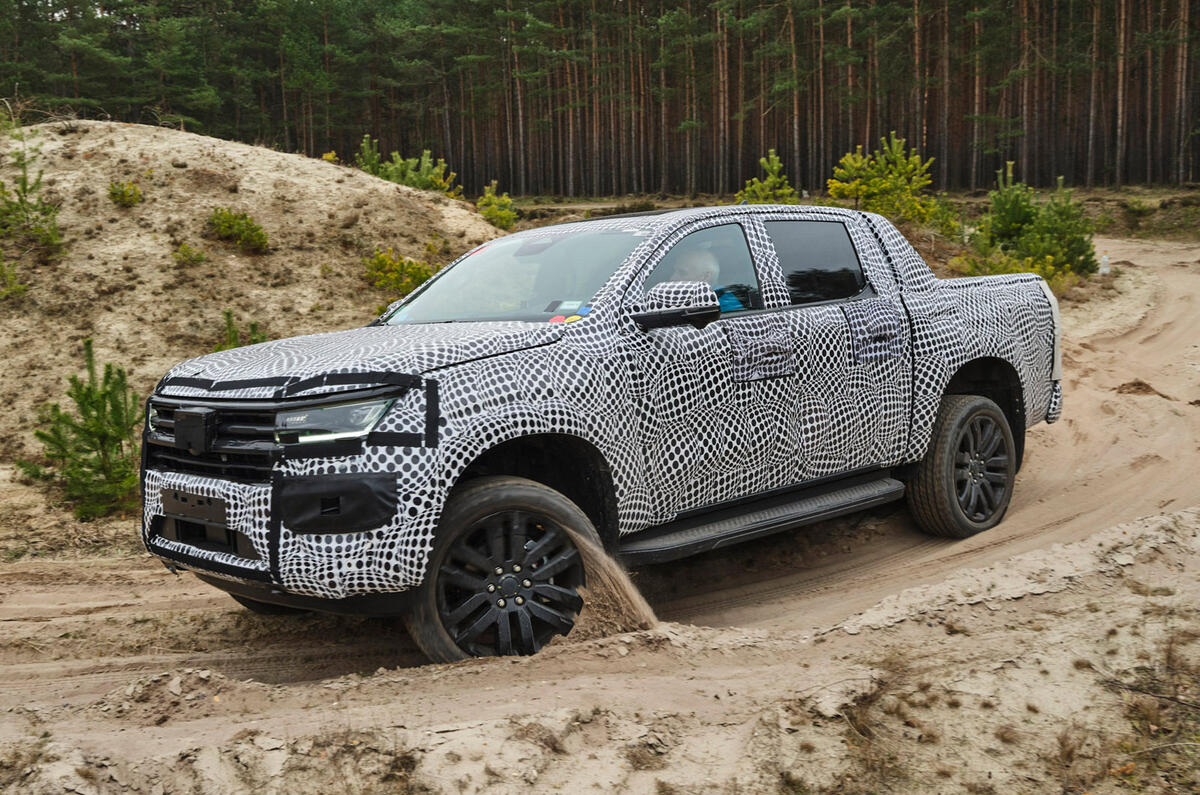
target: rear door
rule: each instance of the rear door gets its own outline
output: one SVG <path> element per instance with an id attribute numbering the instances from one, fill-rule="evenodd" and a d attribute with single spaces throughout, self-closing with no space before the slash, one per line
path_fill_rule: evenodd
<path id="1" fill-rule="evenodd" d="M 782 214 L 762 217 L 762 228 L 778 266 L 767 269 L 780 277 L 789 304 L 778 313 L 785 324 L 795 355 L 793 426 L 797 449 L 794 483 L 865 469 L 896 464 L 901 456 L 909 425 L 911 386 L 908 327 L 882 249 L 861 220 L 846 215 Z"/>

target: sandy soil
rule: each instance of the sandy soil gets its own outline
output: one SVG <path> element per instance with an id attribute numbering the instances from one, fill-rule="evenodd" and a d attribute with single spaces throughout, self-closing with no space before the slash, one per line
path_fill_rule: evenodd
<path id="1" fill-rule="evenodd" d="M 0 566 L 0 788 L 19 792 L 440 791 L 861 792 L 1191 792 L 1200 788 L 1200 624 L 1197 568 L 1200 442 L 1200 245 L 1098 240 L 1122 273 L 1096 286 L 1087 304 L 1064 304 L 1067 391 L 1064 421 L 1032 430 L 1011 513 L 1000 528 L 957 543 L 921 536 L 899 505 L 693 559 L 636 571 L 634 579 L 662 621 L 650 629 L 556 645 L 535 657 L 426 667 L 401 630 L 387 622 L 312 616 L 271 618 L 250 615 L 189 575 L 175 577 L 144 556 L 26 558 Z M 21 486 L 4 483 L 4 499 L 29 503 L 9 533 L 47 532 L 59 526 Z"/>

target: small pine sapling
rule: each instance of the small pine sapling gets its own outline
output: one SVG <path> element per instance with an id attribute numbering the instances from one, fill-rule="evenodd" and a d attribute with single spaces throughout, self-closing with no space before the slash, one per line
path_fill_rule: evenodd
<path id="1" fill-rule="evenodd" d="M 477 200 L 476 207 L 479 213 L 492 225 L 503 230 L 511 229 L 517 218 L 517 214 L 513 208 L 513 201 L 506 192 L 497 194 L 498 186 L 497 180 L 492 180 L 489 185 L 485 186 L 484 194 Z"/>
<path id="2" fill-rule="evenodd" d="M 228 208 L 218 207 L 213 210 L 207 222 L 207 231 L 214 237 L 234 243 L 245 252 L 255 254 L 265 254 L 271 250 L 266 232 L 245 212 L 235 212 Z"/>
<path id="3" fill-rule="evenodd" d="M 738 201 L 750 204 L 799 204 L 800 198 L 796 190 L 792 187 L 783 171 L 783 165 L 774 149 L 770 149 L 767 156 L 759 159 L 761 166 L 767 175 L 765 180 L 756 177 L 746 181 L 744 189 L 737 192 L 736 197 Z"/>
<path id="4" fill-rule="evenodd" d="M 177 265 L 181 267 L 198 266 L 207 260 L 207 256 L 202 250 L 192 247 L 186 243 L 181 243 L 177 249 L 172 252 L 172 257 Z"/>
<path id="5" fill-rule="evenodd" d="M 377 250 L 371 257 L 364 258 L 365 276 L 374 287 L 385 290 L 399 297 L 407 295 L 431 277 L 434 269 L 427 263 L 400 255 L 391 248 L 381 251 Z"/>
<path id="6" fill-rule="evenodd" d="M 15 266 L 0 255 L 0 301 L 19 298 L 24 295 L 28 288 L 28 285 L 20 281 Z"/>
<path id="7" fill-rule="evenodd" d="M 87 520 L 119 511 L 133 511 L 137 506 L 138 489 L 137 430 L 143 420 L 140 397 L 128 385 L 124 368 L 108 363 L 104 365 L 102 376 L 98 376 L 92 339 L 83 341 L 87 379 L 70 376 L 67 394 L 75 406 L 72 412 L 65 411 L 56 403 L 45 406 L 39 416 L 43 426 L 35 431 L 35 437 L 43 443 L 45 457 L 51 461 L 63 486 L 65 497 L 74 504 L 74 512 L 79 519 Z M 29 475 L 47 475 L 36 466 L 25 464 L 21 468 Z"/>
<path id="8" fill-rule="evenodd" d="M 61 252 L 63 241 L 57 222 L 59 207 L 41 196 L 43 172 L 40 168 L 34 177 L 30 178 L 30 172 L 39 155 L 39 146 L 29 146 L 26 133 L 17 132 L 10 135 L 22 144 L 10 153 L 12 164 L 18 171 L 17 178 L 11 189 L 4 181 L 0 179 L 0 238 L 8 238 L 31 244 L 37 248 L 42 261 L 48 261 Z"/>
<path id="9" fill-rule="evenodd" d="M 129 208 L 144 201 L 144 197 L 139 185 L 135 182 L 127 181 L 123 182 L 111 182 L 108 189 L 109 199 L 119 207 Z"/>
<path id="10" fill-rule="evenodd" d="M 924 160 L 916 150 L 907 150 L 905 138 L 897 137 L 893 130 L 887 139 L 881 139 L 880 148 L 869 154 L 864 154 L 862 147 L 857 147 L 855 152 L 845 154 L 834 169 L 834 176 L 826 182 L 829 195 L 835 199 L 852 200 L 855 208 L 884 215 L 897 222 L 910 221 L 921 223 L 928 222 L 935 200 L 925 192 L 931 181 L 928 171 L 934 159 Z"/>
<path id="11" fill-rule="evenodd" d="M 227 309 L 223 311 L 224 325 L 224 341 L 216 346 L 213 350 L 215 352 L 233 349 L 247 345 L 252 345 L 267 341 L 268 337 L 264 332 L 260 331 L 259 324 L 250 320 L 246 343 L 242 342 L 241 335 L 235 322 L 232 310 Z"/>

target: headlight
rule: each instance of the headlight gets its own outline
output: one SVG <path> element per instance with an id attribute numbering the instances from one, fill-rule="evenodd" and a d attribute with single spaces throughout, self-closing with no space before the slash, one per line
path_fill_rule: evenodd
<path id="1" fill-rule="evenodd" d="M 284 444 L 321 442 L 362 437 L 369 433 L 383 416 L 392 403 L 392 399 L 350 403 L 281 412 L 277 415 L 275 425 L 275 440 Z"/>
<path id="2" fill-rule="evenodd" d="M 151 431 L 155 431 L 158 430 L 157 425 L 159 418 L 159 414 L 157 408 L 152 404 L 150 404 L 147 411 L 147 416 L 148 426 Z"/>

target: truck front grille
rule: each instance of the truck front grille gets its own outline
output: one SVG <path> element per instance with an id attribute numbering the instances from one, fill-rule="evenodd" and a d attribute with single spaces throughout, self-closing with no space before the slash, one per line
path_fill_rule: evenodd
<path id="1" fill-rule="evenodd" d="M 266 482 L 270 480 L 273 464 L 281 448 L 274 438 L 275 415 L 279 407 L 275 404 L 259 407 L 242 403 L 224 405 L 207 402 L 154 398 L 150 403 L 157 415 L 152 428 L 148 429 L 146 436 L 146 467 L 158 470 L 204 475 L 239 481 Z M 175 446 L 174 428 L 176 408 L 187 406 L 203 405 L 216 410 L 217 416 L 215 435 L 208 450 L 197 454 Z"/>

